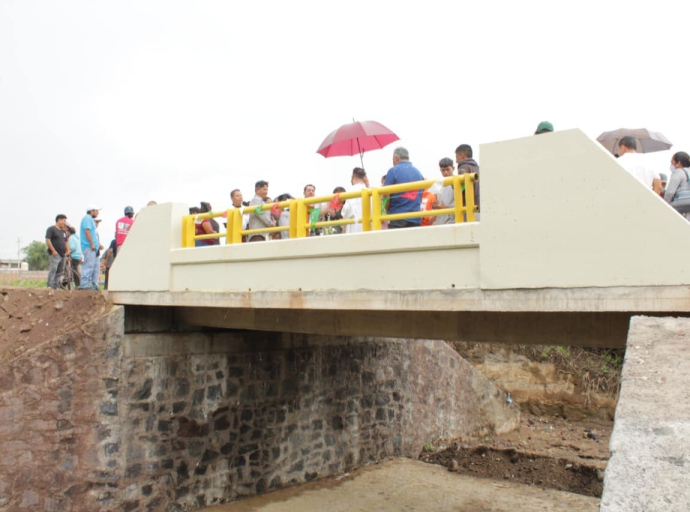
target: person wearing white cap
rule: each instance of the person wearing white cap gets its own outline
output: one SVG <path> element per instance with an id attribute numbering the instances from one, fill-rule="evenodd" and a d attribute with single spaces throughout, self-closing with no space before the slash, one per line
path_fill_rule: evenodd
<path id="1" fill-rule="evenodd" d="M 100 208 L 95 206 L 89 206 L 81 222 L 80 231 L 81 246 L 84 259 L 81 283 L 79 289 L 82 290 L 87 289 L 94 290 L 98 290 L 100 268 L 97 254 L 103 247 L 100 243 L 95 221 L 99 214 Z"/>

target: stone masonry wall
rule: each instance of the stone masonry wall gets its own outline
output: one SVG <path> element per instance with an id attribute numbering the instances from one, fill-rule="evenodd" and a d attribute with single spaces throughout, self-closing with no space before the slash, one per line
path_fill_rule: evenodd
<path id="1" fill-rule="evenodd" d="M 509 430 L 517 425 L 517 408 L 506 405 L 504 394 L 474 370 L 443 342 L 382 339 L 356 339 L 262 333 L 183 333 L 124 335 L 122 331 L 122 309 L 117 309 L 89 331 L 91 338 L 75 332 L 42 353 L 9 369 L 14 381 L 8 385 L 6 368 L 0 375 L 0 430 L 3 434 L 0 462 L 0 510 L 188 510 L 348 471 L 366 463 L 394 456 L 416 456 L 424 443 L 445 437 Z M 58 373 L 43 381 L 36 372 L 38 366 L 62 368 Z M 31 410 L 25 404 L 33 396 Z"/>

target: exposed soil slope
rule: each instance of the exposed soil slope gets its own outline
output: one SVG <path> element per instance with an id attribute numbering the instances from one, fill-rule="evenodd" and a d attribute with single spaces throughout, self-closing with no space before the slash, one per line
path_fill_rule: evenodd
<path id="1" fill-rule="evenodd" d="M 106 308 L 106 300 L 101 292 L 91 291 L 75 291 L 71 292 L 39 288 L 2 287 L 0 291 L 0 365 L 43 343 L 52 339 L 59 335 L 80 327 L 104 312 Z"/>

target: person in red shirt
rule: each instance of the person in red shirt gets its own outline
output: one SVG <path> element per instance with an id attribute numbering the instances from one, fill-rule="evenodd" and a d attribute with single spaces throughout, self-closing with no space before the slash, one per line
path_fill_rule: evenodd
<path id="1" fill-rule="evenodd" d="M 124 211 L 124 216 L 116 222 L 116 246 L 118 251 L 124 242 L 133 223 L 134 211 L 131 206 L 127 206 Z"/>

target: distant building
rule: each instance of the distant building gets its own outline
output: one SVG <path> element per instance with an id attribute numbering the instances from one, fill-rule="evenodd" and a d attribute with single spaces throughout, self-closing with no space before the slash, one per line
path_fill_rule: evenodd
<path id="1" fill-rule="evenodd" d="M 28 262 L 21 262 L 20 267 L 16 259 L 11 260 L 7 259 L 0 259 L 0 271 L 11 270 L 16 271 L 19 266 L 19 270 L 24 271 L 29 271 Z"/>

